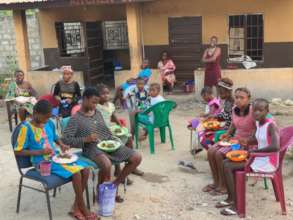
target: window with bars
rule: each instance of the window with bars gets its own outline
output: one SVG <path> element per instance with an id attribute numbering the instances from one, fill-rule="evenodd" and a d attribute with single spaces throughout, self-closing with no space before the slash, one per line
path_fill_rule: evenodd
<path id="1" fill-rule="evenodd" d="M 125 21 L 107 21 L 103 22 L 103 31 L 104 49 L 107 50 L 126 49 L 128 49 L 129 45 L 128 44 L 128 37 L 127 22 Z"/>
<path id="2" fill-rule="evenodd" d="M 83 26 L 81 22 L 57 22 L 56 24 L 55 22 L 56 31 L 58 42 L 60 53 L 60 55 L 65 57 L 76 56 L 84 56 L 85 54 L 85 39 Z"/>
<path id="3" fill-rule="evenodd" d="M 263 25 L 263 15 L 259 14 L 250 14 L 248 15 L 237 15 L 229 16 L 229 60 L 233 60 L 236 58 L 247 55 L 247 56 L 251 57 L 252 60 L 257 61 L 263 61 L 263 46 L 264 42 Z"/>

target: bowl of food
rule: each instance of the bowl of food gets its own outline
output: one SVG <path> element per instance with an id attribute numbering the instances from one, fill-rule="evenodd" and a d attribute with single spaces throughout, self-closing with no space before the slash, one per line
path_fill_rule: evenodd
<path id="1" fill-rule="evenodd" d="M 118 136 L 116 137 L 120 137 L 128 135 L 128 133 L 129 133 L 127 128 L 116 125 L 115 125 L 110 128 L 110 129 L 113 135 Z"/>
<path id="2" fill-rule="evenodd" d="M 219 130 L 221 126 L 220 127 L 220 122 L 216 120 L 207 120 L 203 122 L 203 127 L 207 130 Z"/>
<path id="3" fill-rule="evenodd" d="M 113 152 L 119 149 L 121 145 L 121 143 L 117 141 L 113 140 L 106 140 L 108 141 L 103 141 L 98 144 L 97 145 L 98 148 L 103 151 L 108 152 Z"/>
<path id="4" fill-rule="evenodd" d="M 241 162 L 247 159 L 248 155 L 248 152 L 244 150 L 234 150 L 236 151 L 231 151 L 226 154 L 226 157 L 230 160 L 236 162 Z"/>

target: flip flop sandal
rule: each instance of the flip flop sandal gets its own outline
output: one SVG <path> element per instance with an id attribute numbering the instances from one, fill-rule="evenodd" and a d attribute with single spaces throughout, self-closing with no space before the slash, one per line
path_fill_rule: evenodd
<path id="1" fill-rule="evenodd" d="M 217 208 L 223 208 L 228 207 L 232 205 L 233 204 L 225 201 L 221 201 L 219 202 L 214 206 Z"/>
<path id="2" fill-rule="evenodd" d="M 232 216 L 237 215 L 237 212 L 236 212 L 230 208 L 226 208 L 224 209 L 220 212 L 220 213 L 225 216 Z"/>
<path id="3" fill-rule="evenodd" d="M 96 213 L 91 212 L 91 214 L 87 216 L 85 216 L 85 220 L 100 220 L 100 217 L 97 216 Z"/>
<path id="4" fill-rule="evenodd" d="M 191 155 L 195 155 L 199 153 L 204 149 L 200 148 L 198 149 L 193 149 L 190 151 Z"/>
<path id="5" fill-rule="evenodd" d="M 79 211 L 77 210 L 73 211 L 72 209 L 68 214 L 74 218 L 78 220 L 86 220 L 85 216 Z"/>
<path id="6" fill-rule="evenodd" d="M 185 165 L 186 167 L 191 169 L 196 170 L 196 167 L 192 164 L 194 163 L 190 162 Z"/>
<path id="7" fill-rule="evenodd" d="M 209 192 L 210 195 L 215 196 L 221 196 L 227 194 L 227 192 L 219 191 L 214 189 L 214 190 Z"/>
<path id="8" fill-rule="evenodd" d="M 214 190 L 215 190 L 215 186 L 212 184 L 210 184 L 206 186 L 201 190 L 204 192 L 210 192 Z"/>

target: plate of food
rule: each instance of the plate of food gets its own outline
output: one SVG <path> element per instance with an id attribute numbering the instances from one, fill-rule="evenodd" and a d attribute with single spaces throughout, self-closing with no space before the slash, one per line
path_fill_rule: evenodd
<path id="1" fill-rule="evenodd" d="M 236 162 L 241 162 L 247 159 L 248 155 L 248 152 L 244 150 L 234 150 L 236 151 L 231 151 L 226 154 L 226 157 L 230 160 Z"/>
<path id="2" fill-rule="evenodd" d="M 110 128 L 110 129 L 113 135 L 117 136 L 118 137 L 127 136 L 129 132 L 127 128 L 119 126 L 120 125 L 115 125 Z"/>
<path id="3" fill-rule="evenodd" d="M 234 139 L 231 139 L 227 141 L 223 140 L 219 142 L 218 141 L 218 145 L 224 147 L 228 147 L 234 144 L 238 144 L 238 140 Z"/>
<path id="4" fill-rule="evenodd" d="M 103 141 L 98 144 L 97 143 L 97 147 L 103 151 L 108 152 L 113 152 L 120 148 L 121 144 L 119 141 L 111 140 L 106 140 L 108 141 Z"/>
<path id="5" fill-rule="evenodd" d="M 61 153 L 59 154 L 58 154 L 54 156 L 53 155 L 53 159 L 52 157 L 53 162 L 61 164 L 65 164 L 74 163 L 76 160 L 77 162 L 78 156 L 76 154 L 68 153 Z"/>
<path id="6" fill-rule="evenodd" d="M 221 125 L 219 121 L 215 120 L 207 120 L 203 122 L 203 127 L 207 130 L 216 130 L 220 129 L 221 126 L 219 125 Z"/>
<path id="7" fill-rule="evenodd" d="M 232 145 L 233 144 L 228 141 L 221 141 L 217 143 L 219 144 L 217 145 L 224 147 L 228 147 Z"/>

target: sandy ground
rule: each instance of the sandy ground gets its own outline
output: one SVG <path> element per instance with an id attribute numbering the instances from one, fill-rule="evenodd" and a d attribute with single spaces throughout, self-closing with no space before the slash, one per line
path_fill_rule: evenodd
<path id="1" fill-rule="evenodd" d="M 140 168 L 147 172 L 143 178 L 131 176 L 134 181 L 134 185 L 128 187 L 125 195 L 121 191 L 121 195 L 125 197 L 125 202 L 116 206 L 115 212 L 113 217 L 103 219 L 124 220 L 188 220 L 201 219 L 205 220 L 224 219 L 235 219 L 238 217 L 227 218 L 220 215 L 218 210 L 214 207 L 216 202 L 226 197 L 213 197 L 200 191 L 207 184 L 211 182 L 211 178 L 205 152 L 194 158 L 188 153 L 189 149 L 189 133 L 186 128 L 186 122 L 198 114 L 202 106 L 194 102 L 191 95 L 179 95 L 170 97 L 178 102 L 178 108 L 172 113 L 171 118 L 175 138 L 176 150 L 172 152 L 169 142 L 160 145 L 158 136 L 156 139 L 156 155 L 149 155 L 148 142 L 143 143 L 138 151 L 143 155 L 143 162 Z M 44 195 L 27 189 L 23 190 L 20 215 L 15 213 L 17 193 L 17 187 L 19 179 L 19 175 L 10 145 L 10 136 L 6 119 L 6 114 L 3 108 L 0 108 L 0 173 L 2 174 L 0 184 L 0 220 L 13 220 L 20 219 L 24 220 L 39 219 L 48 219 L 46 204 Z M 271 184 L 269 190 L 265 190 L 261 181 L 254 187 L 248 187 L 247 192 L 247 219 L 293 219 L 293 160 L 286 160 L 284 167 L 284 178 L 285 192 L 288 212 L 288 216 L 281 216 L 280 204 L 275 201 Z M 57 198 L 51 198 L 53 215 L 54 219 L 61 219 L 59 220 L 71 219 L 67 214 L 73 199 L 73 192 L 71 184 L 62 187 L 61 192 L 57 194 Z M 276 117 L 281 126 L 293 124 L 293 110 L 289 108 L 280 107 L 272 109 L 277 115 Z M 193 171 L 180 169 L 177 165 L 178 160 L 187 160 L 193 162 L 197 170 Z M 126 113 L 120 112 L 121 116 Z M 96 205 L 92 208 L 97 210 Z M 90 180 L 89 185 L 93 186 Z"/>

